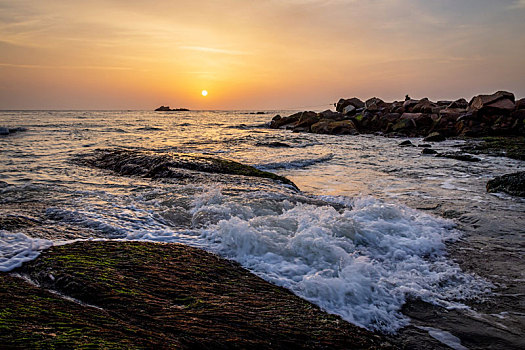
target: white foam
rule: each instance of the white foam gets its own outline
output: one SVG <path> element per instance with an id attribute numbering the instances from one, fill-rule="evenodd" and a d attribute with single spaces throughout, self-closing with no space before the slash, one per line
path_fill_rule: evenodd
<path id="1" fill-rule="evenodd" d="M 460 339 L 448 332 L 443 330 L 430 327 L 417 327 L 428 332 L 430 336 L 442 343 L 446 345 L 455 350 L 467 350 L 469 349 L 462 345 Z"/>
<path id="2" fill-rule="evenodd" d="M 53 245 L 53 242 L 48 240 L 31 238 L 21 233 L 12 233 L 4 230 L 0 230 L 0 271 L 7 272 L 22 265 L 22 263 L 35 259 L 39 255 L 41 250 L 46 249 Z"/>
<path id="3" fill-rule="evenodd" d="M 319 206 L 300 204 L 279 208 L 272 215 L 252 216 L 246 211 L 236 215 L 231 215 L 235 208 L 228 200 L 218 204 L 217 195 L 212 195 L 213 201 L 209 206 L 201 203 L 195 214 L 208 210 L 215 213 L 221 212 L 226 218 L 202 230 L 202 239 L 208 240 L 211 248 L 221 254 L 237 261 L 267 280 L 290 289 L 299 295 L 317 304 L 327 311 L 341 315 L 344 319 L 367 328 L 393 332 L 407 324 L 409 320 L 399 311 L 408 296 L 419 297 L 428 301 L 449 306 L 460 300 L 485 292 L 488 284 L 462 272 L 456 264 L 446 260 L 444 241 L 458 237 L 451 221 L 433 217 L 402 206 L 387 204 L 373 198 L 354 199 L 352 207 L 340 212 L 330 206 Z M 334 198 L 333 202 L 342 202 L 341 198 Z"/>

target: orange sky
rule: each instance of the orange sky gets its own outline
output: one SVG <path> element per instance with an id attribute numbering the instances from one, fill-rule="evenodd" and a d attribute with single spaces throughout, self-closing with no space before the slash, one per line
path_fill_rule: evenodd
<path id="1" fill-rule="evenodd" d="M 95 0 L 0 0 L 0 109 L 153 109 L 161 104 L 196 109 L 273 109 L 328 105 L 339 98 L 356 96 L 363 99 L 375 96 L 388 100 L 402 99 L 406 93 L 416 98 L 428 96 L 433 99 L 457 98 L 504 89 L 512 91 L 519 97 L 525 97 L 525 0 L 442 0 L 438 1 L 408 0 L 235 0 L 179 1 Z M 204 88 L 210 93 L 206 98 L 200 94 Z"/>

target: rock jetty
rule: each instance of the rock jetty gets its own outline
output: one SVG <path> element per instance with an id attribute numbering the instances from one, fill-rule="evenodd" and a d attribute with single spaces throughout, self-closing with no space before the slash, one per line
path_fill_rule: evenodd
<path id="1" fill-rule="evenodd" d="M 374 97 L 364 102 L 357 98 L 341 99 L 335 104 L 336 111 L 327 110 L 319 113 L 308 111 L 299 112 L 285 117 L 276 115 L 268 125 L 272 128 L 284 128 L 299 132 L 345 135 L 352 135 L 362 133 L 377 133 L 390 136 L 425 137 L 427 141 L 441 141 L 447 137 L 462 136 L 472 137 L 495 136 L 525 135 L 525 99 L 515 100 L 514 94 L 504 91 L 499 91 L 490 95 L 477 95 L 468 102 L 463 98 L 453 101 L 440 101 L 434 102 L 426 98 L 416 100 L 406 96 L 405 101 L 386 102 L 378 98 Z"/>

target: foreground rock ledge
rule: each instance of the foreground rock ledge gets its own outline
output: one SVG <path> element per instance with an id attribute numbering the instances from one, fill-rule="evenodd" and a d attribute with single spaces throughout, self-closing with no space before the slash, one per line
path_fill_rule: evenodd
<path id="1" fill-rule="evenodd" d="M 350 324 L 335 316 L 324 313 L 316 306 L 294 295 L 288 290 L 273 285 L 246 271 L 237 264 L 201 250 L 178 244 L 160 244 L 140 242 L 78 242 L 70 245 L 54 247 L 44 252 L 38 259 L 14 271 L 34 282 L 36 286 L 15 275 L 0 274 L 0 337 L 3 346 L 13 348 L 71 348 L 88 347 L 119 348 L 311 348 L 372 349 L 393 347 L 383 337 Z"/>

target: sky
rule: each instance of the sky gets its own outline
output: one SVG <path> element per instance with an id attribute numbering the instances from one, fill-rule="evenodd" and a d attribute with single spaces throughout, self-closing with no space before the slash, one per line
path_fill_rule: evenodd
<path id="1" fill-rule="evenodd" d="M 152 109 L 162 105 L 195 109 L 296 109 L 327 106 L 342 97 L 367 99 L 376 96 L 388 101 L 403 99 L 407 93 L 414 98 L 453 99 L 504 90 L 514 92 L 518 98 L 525 96 L 525 0 L 187 0 L 140 1 L 136 0 L 0 0 L 0 109 Z M 205 98 L 201 93 L 202 89 L 210 92 Z"/>

